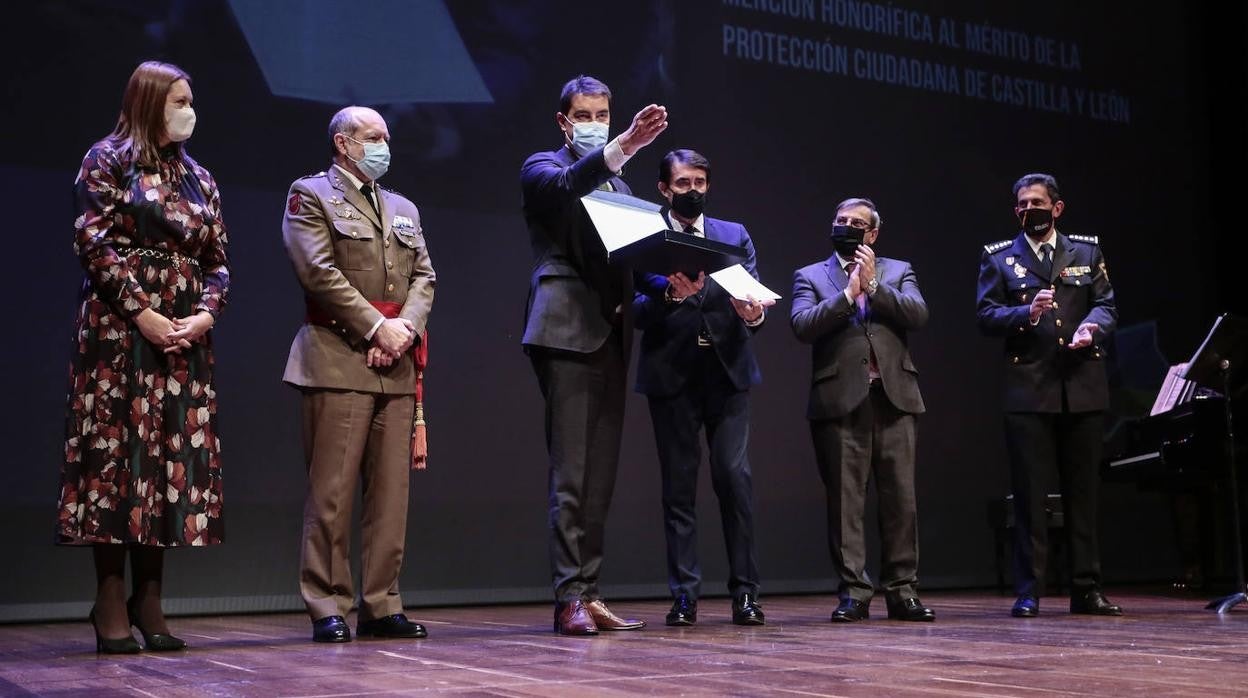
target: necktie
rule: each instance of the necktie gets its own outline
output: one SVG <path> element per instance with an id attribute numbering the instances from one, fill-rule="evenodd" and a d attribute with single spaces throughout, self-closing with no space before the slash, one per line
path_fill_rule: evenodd
<path id="1" fill-rule="evenodd" d="M 701 236 L 700 232 L 693 225 L 689 224 L 684 226 L 683 231 L 685 233 L 696 236 Z"/>
<path id="2" fill-rule="evenodd" d="M 374 190 L 371 184 L 365 184 L 361 186 L 360 190 L 374 211 L 380 221 L 380 214 L 378 206 L 373 195 Z"/>
<path id="3" fill-rule="evenodd" d="M 857 317 L 859 324 L 865 326 L 869 317 L 868 295 L 864 287 L 856 298 L 857 308 Z M 876 378 L 880 375 L 878 367 L 878 363 L 873 346 L 869 346 L 869 359 L 868 374 L 870 378 Z M 846 265 L 845 269 L 847 276 L 852 274 L 858 262 L 851 262 Z"/>
<path id="4" fill-rule="evenodd" d="M 860 322 L 865 322 L 867 314 L 867 294 L 865 291 L 865 285 L 864 283 L 862 292 L 858 295 L 856 300 L 858 308 L 858 318 Z M 845 268 L 846 275 L 851 277 L 854 270 L 857 266 L 857 262 L 848 262 Z"/>
<path id="5" fill-rule="evenodd" d="M 1052 256 L 1053 246 L 1046 242 L 1040 246 L 1041 255 L 1040 270 L 1046 282 L 1051 280 L 1052 276 Z"/>

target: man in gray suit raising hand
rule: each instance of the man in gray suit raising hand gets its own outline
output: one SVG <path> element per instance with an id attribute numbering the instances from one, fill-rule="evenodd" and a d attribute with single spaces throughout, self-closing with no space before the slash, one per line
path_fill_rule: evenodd
<path id="1" fill-rule="evenodd" d="M 840 602 L 830 618 L 834 623 L 866 620 L 875 589 L 865 570 L 864 510 L 869 481 L 873 476 L 878 493 L 881 537 L 880 582 L 885 592 L 889 619 L 932 622 L 935 614 L 917 599 L 917 514 L 914 485 L 917 415 L 924 411 L 915 368 L 908 351 L 907 333 L 927 323 L 928 311 L 909 262 L 876 256 L 872 247 L 878 238 L 881 218 L 871 199 L 851 198 L 838 205 L 831 238 L 836 251 L 829 259 L 798 270 L 795 274 L 791 318 L 792 329 L 801 342 L 812 344 L 812 383 L 807 410 L 818 467 L 827 492 L 829 546 L 839 585 Z"/>

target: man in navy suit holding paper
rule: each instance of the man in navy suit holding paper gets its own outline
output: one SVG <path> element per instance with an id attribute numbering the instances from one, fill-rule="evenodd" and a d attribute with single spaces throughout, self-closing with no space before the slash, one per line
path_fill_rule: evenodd
<path id="1" fill-rule="evenodd" d="M 729 565 L 728 589 L 732 596 L 732 620 L 738 625 L 763 625 L 765 616 L 758 602 L 759 579 L 753 517 L 752 477 L 747 456 L 750 387 L 761 382 L 760 370 L 748 342 L 764 322 L 765 308 L 775 301 L 733 298 L 720 284 L 706 276 L 707 269 L 692 280 L 682 273 L 640 276 L 633 304 L 636 326 L 643 331 L 636 389 L 648 398 L 662 474 L 668 581 L 674 600 L 666 625 L 686 626 L 695 624 L 702 579 L 697 554 L 695 493 L 701 458 L 699 435 L 705 429 L 713 488 L 718 498 Z M 709 185 L 710 162 L 696 151 L 682 149 L 669 152 L 660 163 L 658 189 L 670 206 L 663 213 L 674 230 L 745 248 L 748 255 L 743 267 L 757 280 L 754 246 L 744 225 L 704 216 L 703 210 Z"/>
<path id="2" fill-rule="evenodd" d="M 625 162 L 666 128 L 666 108 L 651 104 L 637 113 L 628 128 L 614 140 L 608 141 L 611 93 L 605 84 L 584 74 L 565 83 L 555 120 L 563 136 L 560 148 L 528 157 L 521 170 L 522 203 L 534 258 L 526 309 L 523 345 L 532 363 L 545 403 L 545 424 L 548 459 L 550 552 L 555 600 L 553 630 L 564 635 L 591 636 L 602 630 L 637 630 L 645 622 L 620 618 L 610 611 L 599 595 L 598 579 L 602 561 L 605 524 L 616 476 L 623 422 L 626 375 L 631 336 L 625 317 L 632 294 L 632 273 L 609 262 L 605 248 L 579 199 L 598 189 L 629 192 L 618 174 Z"/>

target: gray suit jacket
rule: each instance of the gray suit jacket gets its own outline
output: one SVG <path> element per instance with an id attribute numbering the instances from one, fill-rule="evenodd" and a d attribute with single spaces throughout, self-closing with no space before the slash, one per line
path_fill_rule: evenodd
<path id="1" fill-rule="evenodd" d="M 424 333 L 434 294 L 435 277 L 424 239 L 417 207 L 407 198 L 378 186 L 380 219 L 357 188 L 334 168 L 295 181 L 291 186 L 282 227 L 285 246 L 309 306 L 329 318 L 332 324 L 327 327 L 305 322 L 292 343 L 283 379 L 294 386 L 395 394 L 414 394 L 415 369 L 409 353 L 389 367 L 368 368 L 365 355 L 370 343 L 363 337 L 383 315 L 369 301 L 384 301 L 402 304 L 399 316 L 412 322 L 419 336 Z"/>
<path id="2" fill-rule="evenodd" d="M 925 410 L 917 380 L 917 370 L 909 354 L 907 333 L 923 326 L 928 318 L 928 309 L 918 287 L 916 275 L 908 262 L 883 257 L 877 258 L 875 275 L 880 285 L 870 301 L 869 316 L 865 322 L 858 320 L 856 307 L 843 294 L 849 279 L 834 256 L 828 260 L 799 269 L 795 274 L 791 318 L 793 331 L 799 340 L 812 345 L 812 380 L 807 415 L 810 420 L 840 418 L 854 410 L 867 396 L 869 389 L 868 363 L 870 350 L 874 349 L 885 392 L 892 404 L 905 413 L 918 414 Z"/>

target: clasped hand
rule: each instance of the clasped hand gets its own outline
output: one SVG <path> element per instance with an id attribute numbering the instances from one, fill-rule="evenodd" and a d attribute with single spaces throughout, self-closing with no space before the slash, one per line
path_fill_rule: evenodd
<path id="1" fill-rule="evenodd" d="M 146 340 L 157 346 L 166 354 L 176 354 L 189 348 L 214 326 L 215 318 L 208 311 L 200 311 L 191 316 L 169 319 L 148 307 L 135 317 L 135 323 Z"/>
<path id="2" fill-rule="evenodd" d="M 403 318 L 385 319 L 373 335 L 372 344 L 366 354 L 366 366 L 371 367 L 388 367 L 401 357 L 412 345 L 416 337 L 414 326 L 410 321 Z"/>

